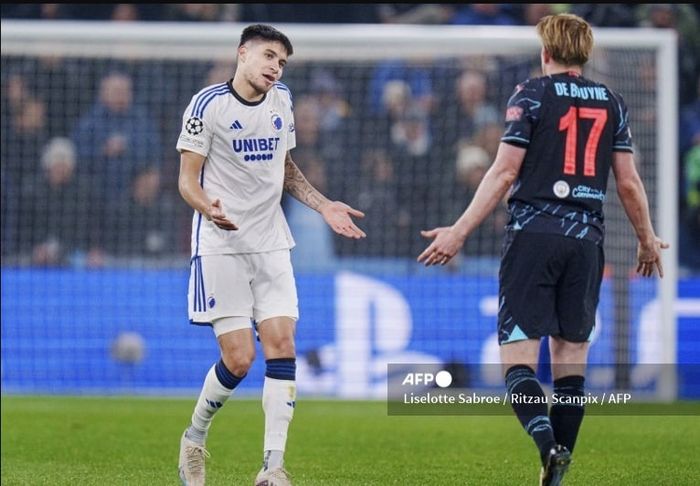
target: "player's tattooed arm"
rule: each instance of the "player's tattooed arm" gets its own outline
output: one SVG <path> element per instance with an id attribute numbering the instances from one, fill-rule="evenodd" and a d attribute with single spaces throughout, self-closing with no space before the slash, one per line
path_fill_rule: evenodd
<path id="1" fill-rule="evenodd" d="M 352 217 L 364 218 L 364 213 L 355 209 L 340 201 L 330 201 L 309 183 L 287 152 L 285 164 L 284 190 L 301 202 L 320 213 L 334 232 L 346 237 L 356 239 L 363 238 L 367 235 L 353 222 Z"/>
<path id="2" fill-rule="evenodd" d="M 309 207 L 320 212 L 321 208 L 330 201 L 310 184 L 296 164 L 293 161 L 289 152 L 287 152 L 285 160 L 285 165 L 284 190 L 295 198 Z"/>

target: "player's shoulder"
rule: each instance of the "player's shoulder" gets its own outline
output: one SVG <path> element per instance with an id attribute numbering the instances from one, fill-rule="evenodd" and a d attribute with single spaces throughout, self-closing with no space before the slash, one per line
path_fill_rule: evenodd
<path id="1" fill-rule="evenodd" d="M 212 94 L 215 92 L 228 90 L 228 82 L 218 83 L 209 85 L 201 89 L 196 93 L 195 92 L 194 98 L 200 98 L 208 94 Z"/>
<path id="2" fill-rule="evenodd" d="M 513 91 L 515 95 L 526 96 L 531 97 L 537 93 L 543 93 L 552 81 L 550 77 L 544 76 L 536 77 L 529 78 L 517 84 Z"/>
<path id="3" fill-rule="evenodd" d="M 610 94 L 611 98 L 616 101 L 618 105 L 620 105 L 624 106 L 624 99 L 621 93 L 605 85 L 606 84 L 599 83 L 599 85 L 606 89 Z"/>
<path id="4" fill-rule="evenodd" d="M 212 103 L 216 103 L 217 99 L 222 99 L 222 95 L 230 94 L 231 90 L 228 82 L 209 85 L 203 88 L 194 95 L 190 104 L 190 116 L 201 118 L 207 109 Z"/>
<path id="5" fill-rule="evenodd" d="M 536 77 L 532 77 L 527 79 L 519 84 L 518 86 L 522 86 L 522 88 L 533 89 L 541 89 L 548 86 L 552 83 L 552 78 L 548 76 L 538 76 Z"/>
<path id="6" fill-rule="evenodd" d="M 273 86 L 273 91 L 283 102 L 289 104 L 291 108 L 293 105 L 293 98 L 292 93 L 289 87 L 283 83 L 279 82 L 275 82 Z"/>
<path id="7" fill-rule="evenodd" d="M 517 84 L 514 88 L 511 96 L 508 101 L 508 105 L 521 104 L 525 102 L 538 104 L 547 85 L 546 79 L 543 77 L 535 77 L 533 78 L 529 78 Z"/>

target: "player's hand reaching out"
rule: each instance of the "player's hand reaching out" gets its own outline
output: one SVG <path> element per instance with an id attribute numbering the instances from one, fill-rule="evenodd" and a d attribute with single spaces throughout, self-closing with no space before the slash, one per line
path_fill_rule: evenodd
<path id="1" fill-rule="evenodd" d="M 220 199 L 217 199 L 211 203 L 207 209 L 206 214 L 207 219 L 215 224 L 220 228 L 228 231 L 233 230 L 237 230 L 238 228 L 235 224 L 228 219 L 223 211 L 223 208 Z"/>
<path id="2" fill-rule="evenodd" d="M 459 251 L 463 246 L 465 239 L 461 236 L 451 227 L 440 227 L 425 231 L 421 231 L 422 236 L 428 238 L 434 238 L 433 242 L 418 256 L 417 261 L 428 266 L 437 264 L 444 265 L 450 261 Z"/>
<path id="3" fill-rule="evenodd" d="M 655 267 L 658 270 L 659 277 L 663 278 L 663 269 L 661 261 L 661 250 L 669 248 L 669 243 L 665 242 L 655 236 L 654 239 L 650 242 L 638 244 L 638 260 L 637 273 L 647 277 L 653 276 Z"/>
<path id="4" fill-rule="evenodd" d="M 366 235 L 360 228 L 356 226 L 351 217 L 363 218 L 365 215 L 364 213 L 351 207 L 344 203 L 339 201 L 331 201 L 320 208 L 320 213 L 328 225 L 337 233 L 349 238 L 358 239 L 366 237 Z"/>

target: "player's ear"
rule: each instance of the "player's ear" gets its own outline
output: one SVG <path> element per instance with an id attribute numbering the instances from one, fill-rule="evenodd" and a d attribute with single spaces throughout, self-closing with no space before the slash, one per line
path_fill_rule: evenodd
<path id="1" fill-rule="evenodd" d="M 238 57 L 241 62 L 245 62 L 245 61 L 247 54 L 247 47 L 245 44 L 238 47 Z"/>
<path id="2" fill-rule="evenodd" d="M 543 47 L 542 46 L 541 52 L 541 56 L 542 60 L 546 63 L 549 63 L 551 59 L 551 56 L 549 52 Z"/>

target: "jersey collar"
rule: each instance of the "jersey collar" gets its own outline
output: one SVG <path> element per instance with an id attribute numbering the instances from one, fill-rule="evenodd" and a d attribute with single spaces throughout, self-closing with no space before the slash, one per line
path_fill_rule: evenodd
<path id="1" fill-rule="evenodd" d="M 261 99 L 257 101 L 252 102 L 245 99 L 239 95 L 233 87 L 232 82 L 233 84 L 233 77 L 228 81 L 227 85 L 229 89 L 232 94 L 238 101 L 244 105 L 249 106 L 257 106 L 264 102 L 266 98 L 267 94 L 266 92 Z"/>

